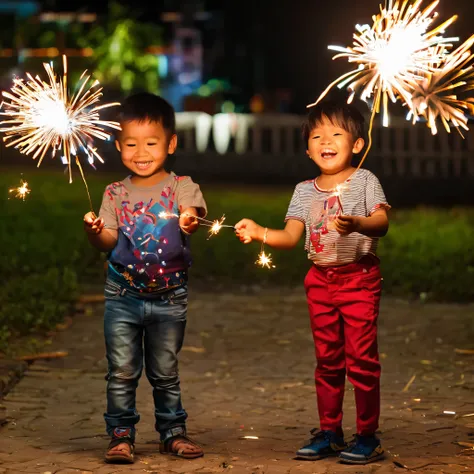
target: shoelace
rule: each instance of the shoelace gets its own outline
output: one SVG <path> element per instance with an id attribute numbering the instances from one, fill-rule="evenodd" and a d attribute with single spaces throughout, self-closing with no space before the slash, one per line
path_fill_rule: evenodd
<path id="1" fill-rule="evenodd" d="M 318 430 L 316 427 L 309 431 L 312 436 L 307 442 L 307 444 L 311 444 L 315 441 L 322 440 L 329 440 L 330 438 L 330 433 L 327 431 L 322 430 Z"/>

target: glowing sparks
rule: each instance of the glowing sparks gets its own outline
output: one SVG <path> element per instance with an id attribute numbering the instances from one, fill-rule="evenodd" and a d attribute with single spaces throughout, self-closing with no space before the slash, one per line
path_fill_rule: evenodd
<path id="1" fill-rule="evenodd" d="M 257 259 L 256 264 L 262 267 L 262 268 L 266 267 L 267 268 L 275 268 L 275 267 L 272 263 L 272 261 L 271 254 L 266 254 L 264 250 L 262 249 L 259 254 Z"/>
<path id="2" fill-rule="evenodd" d="M 223 221 L 224 223 L 225 218 L 223 215 L 221 218 L 214 221 L 210 227 L 209 232 L 210 236 L 215 235 L 220 231 L 223 226 Z M 231 227 L 233 226 L 228 226 Z"/>
<path id="3" fill-rule="evenodd" d="M 423 79 L 414 84 L 412 98 L 412 107 L 407 118 L 412 118 L 414 124 L 420 116 L 425 118 L 433 135 L 437 133 L 436 119 L 440 119 L 446 131 L 450 131 L 450 121 L 453 126 L 467 130 L 468 114 L 474 114 L 474 99 L 460 100 L 456 94 L 474 90 L 474 71 L 472 63 L 474 56 L 470 50 L 474 42 L 474 34 L 459 47 L 448 55 L 442 65 L 435 72 L 427 73 Z"/>
<path id="4" fill-rule="evenodd" d="M 196 219 L 204 226 L 209 227 L 209 232 L 208 239 L 214 235 L 217 235 L 219 232 L 223 227 L 230 228 L 234 229 L 234 226 L 230 225 L 225 225 L 222 223 L 226 220 L 224 215 L 219 219 L 217 219 L 213 221 L 205 219 L 201 217 L 197 216 L 192 216 Z"/>
<path id="5" fill-rule="evenodd" d="M 224 215 L 219 219 L 212 221 L 201 217 L 186 213 L 183 213 L 182 216 L 186 216 L 191 217 L 196 220 L 200 222 L 204 227 L 209 227 L 209 238 L 214 235 L 218 234 L 220 230 L 224 227 L 231 228 L 235 228 L 230 225 L 224 225 L 225 217 Z M 176 214 L 167 211 L 163 211 L 158 214 L 158 217 L 164 219 L 175 218 L 179 218 L 180 216 Z"/>
<path id="6" fill-rule="evenodd" d="M 179 218 L 179 215 L 165 211 L 163 211 L 158 214 L 158 217 L 162 219 Z"/>
<path id="7" fill-rule="evenodd" d="M 78 167 L 90 198 L 78 153 L 81 152 L 85 154 L 89 163 L 93 166 L 95 157 L 102 163 L 102 158 L 91 144 L 94 138 L 105 140 L 111 136 L 102 127 L 108 127 L 120 130 L 120 125 L 116 122 L 100 120 L 99 111 L 104 108 L 119 105 L 118 103 L 98 104 L 102 95 L 102 88 L 98 87 L 98 81 L 94 81 L 90 84 L 91 76 L 84 71 L 74 94 L 70 95 L 67 86 L 67 60 L 63 55 L 63 75 L 58 77 L 49 63 L 43 64 L 50 82 L 45 82 L 38 76 L 34 77 L 29 73 L 25 74 L 28 79 L 14 78 L 12 90 L 1 92 L 5 99 L 1 106 L 3 110 L 0 114 L 9 118 L 0 122 L 0 131 L 5 134 L 4 141 L 7 147 L 13 146 L 22 153 L 28 155 L 33 154 L 33 159 L 38 159 L 39 167 L 49 149 L 53 157 L 60 151 L 63 161 L 68 165 L 70 182 L 72 178 L 71 161 L 73 156 Z"/>
<path id="8" fill-rule="evenodd" d="M 346 180 L 346 181 L 335 186 L 334 190 L 331 192 L 330 197 L 336 197 L 339 203 L 339 207 L 340 207 L 342 213 L 344 213 L 342 201 L 342 196 L 345 191 L 349 189 L 349 186 L 350 178 Z"/>
<path id="9" fill-rule="evenodd" d="M 347 103 L 351 103 L 356 95 L 363 101 L 371 101 L 372 113 L 369 129 L 369 140 L 368 147 L 359 165 L 363 162 L 372 144 L 371 131 L 375 114 L 381 112 L 383 125 L 389 126 L 389 103 L 399 100 L 409 108 L 409 117 L 415 122 L 420 117 L 424 117 L 433 134 L 437 134 L 436 119 L 440 119 L 448 132 L 450 131 L 449 121 L 454 127 L 467 129 L 468 114 L 474 111 L 473 99 L 463 100 L 457 97 L 456 92 L 464 92 L 474 89 L 474 75 L 472 69 L 472 55 L 470 49 L 474 42 L 473 36 L 452 53 L 453 44 L 458 38 L 443 36 L 447 28 L 456 20 L 457 16 L 452 17 L 435 27 L 433 23 L 439 17 L 435 10 L 440 0 L 435 0 L 425 8 L 421 8 L 423 0 L 387 0 L 385 7 L 380 6 L 380 13 L 374 16 L 372 25 L 356 26 L 353 45 L 348 47 L 329 46 L 329 49 L 339 52 L 332 59 L 344 58 L 357 67 L 333 81 L 310 107 L 320 102 L 334 86 L 348 89 L 350 93 Z"/>
<path id="10" fill-rule="evenodd" d="M 17 187 L 9 189 L 9 193 L 15 193 L 13 197 L 20 199 L 25 200 L 27 195 L 31 192 L 31 190 L 28 186 L 27 182 L 21 179 L 21 183 L 19 187 Z"/>
<path id="11" fill-rule="evenodd" d="M 349 189 L 349 179 L 343 183 L 337 184 L 334 189 L 334 190 L 331 194 L 331 195 L 339 198 L 342 196 L 343 192 Z"/>

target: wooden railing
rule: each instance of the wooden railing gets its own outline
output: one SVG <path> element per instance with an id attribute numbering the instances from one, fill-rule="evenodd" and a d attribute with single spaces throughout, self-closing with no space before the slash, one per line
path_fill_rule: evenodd
<path id="1" fill-rule="evenodd" d="M 192 154 L 247 155 L 263 156 L 272 155 L 276 157 L 284 156 L 288 158 L 297 156 L 304 157 L 305 148 L 301 136 L 301 125 L 305 117 L 291 114 L 217 114 L 213 116 L 198 112 L 183 112 L 177 114 L 177 124 L 180 150 Z M 455 128 L 448 134 L 440 124 L 438 134 L 433 136 L 424 123 L 415 124 L 393 116 L 388 129 L 375 124 L 372 136 L 373 143 L 369 156 L 372 163 L 377 162 L 377 168 L 384 176 L 447 177 L 474 177 L 474 128 L 468 131 L 462 130 L 464 139 Z"/>

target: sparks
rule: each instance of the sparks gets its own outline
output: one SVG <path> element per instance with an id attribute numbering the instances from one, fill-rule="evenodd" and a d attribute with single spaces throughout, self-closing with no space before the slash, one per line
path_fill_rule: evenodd
<path id="1" fill-rule="evenodd" d="M 334 86 L 348 89 L 350 93 L 347 103 L 351 103 L 356 95 L 362 100 L 367 102 L 371 101 L 372 113 L 370 121 L 368 146 L 359 164 L 358 169 L 366 157 L 372 144 L 371 133 L 375 114 L 382 112 L 382 122 L 384 126 L 389 126 L 389 102 L 396 103 L 399 99 L 409 110 L 408 116 L 415 122 L 420 116 L 426 118 L 427 124 L 433 134 L 437 134 L 436 119 L 440 118 L 445 128 L 449 133 L 449 121 L 454 127 L 467 129 L 468 113 L 474 111 L 473 99 L 462 100 L 454 94 L 454 90 L 465 92 L 474 88 L 472 65 L 473 56 L 469 49 L 474 42 L 472 37 L 452 53 L 453 44 L 459 38 L 451 37 L 444 37 L 445 30 L 458 19 L 456 15 L 436 26 L 432 25 L 439 16 L 435 10 L 440 0 L 435 0 L 425 8 L 421 8 L 423 0 L 387 0 L 385 7 L 380 6 L 380 13 L 374 16 L 372 25 L 356 26 L 353 45 L 348 47 L 328 46 L 338 53 L 332 59 L 345 58 L 350 63 L 354 63 L 356 67 L 333 81 L 310 107 L 320 102 Z"/>
<path id="2" fill-rule="evenodd" d="M 219 219 L 212 221 L 192 214 L 184 213 L 181 215 L 191 217 L 200 222 L 202 226 L 209 227 L 209 235 L 208 240 L 212 236 L 218 234 L 222 227 L 233 228 L 233 226 L 229 225 L 224 225 L 223 223 L 225 219 L 224 215 Z M 179 218 L 179 215 L 167 211 L 163 211 L 158 214 L 159 218 L 167 219 L 172 218 Z"/>
<path id="3" fill-rule="evenodd" d="M 209 234 L 208 239 L 214 235 L 217 235 L 219 232 L 223 227 L 230 228 L 234 229 L 234 226 L 230 225 L 224 225 L 223 223 L 225 220 L 225 215 L 224 215 L 219 219 L 213 220 L 213 221 L 203 218 L 199 216 L 194 216 L 195 215 L 191 216 L 193 217 L 201 223 L 201 225 L 206 226 L 204 227 L 209 227 Z"/>
<path id="4" fill-rule="evenodd" d="M 264 250 L 263 251 L 263 247 L 259 254 L 257 259 L 256 264 L 262 267 L 271 268 L 275 268 L 275 265 L 272 264 L 272 261 L 271 254 L 266 254 Z"/>
<path id="5" fill-rule="evenodd" d="M 335 80 L 321 95 L 317 101 L 309 106 L 317 104 L 329 91 L 335 85 L 341 88 L 346 86 L 351 93 L 348 102 L 352 101 L 358 92 L 361 100 L 366 101 L 372 97 L 379 99 L 374 106 L 383 108 L 383 124 L 388 127 L 388 101 L 394 102 L 399 98 L 409 104 L 411 100 L 412 84 L 424 74 L 433 71 L 444 59 L 448 49 L 457 38 L 445 38 L 439 34 L 457 19 L 456 15 L 430 31 L 429 28 L 438 15 L 434 10 L 438 4 L 437 0 L 421 11 L 420 7 L 423 0 L 416 0 L 411 6 L 407 0 L 389 0 L 386 8 L 380 7 L 380 13 L 374 17 L 373 25 L 356 26 L 353 47 L 329 46 L 329 49 L 339 52 L 332 59 L 346 58 L 348 62 L 357 64 L 356 68 Z"/>
<path id="6" fill-rule="evenodd" d="M 19 187 L 17 187 L 9 189 L 9 193 L 15 193 L 14 197 L 20 199 L 25 200 L 27 195 L 31 192 L 31 190 L 28 186 L 27 182 L 21 179 L 21 183 Z"/>
<path id="7" fill-rule="evenodd" d="M 177 218 L 180 217 L 176 214 L 170 212 L 164 211 L 163 211 L 158 214 L 158 215 L 159 218 L 164 219 Z"/>
<path id="8" fill-rule="evenodd" d="M 474 42 L 474 34 L 467 40 L 447 56 L 444 62 L 436 71 L 426 74 L 424 78 L 414 84 L 412 98 L 412 107 L 407 118 L 411 118 L 414 124 L 420 116 L 425 118 L 433 136 L 437 133 L 436 119 L 440 119 L 446 131 L 450 133 L 450 122 L 459 132 L 460 127 L 468 131 L 468 114 L 474 114 L 474 99 L 461 100 L 456 94 L 474 90 L 474 69 L 472 63 L 474 56 L 470 50 Z"/>
<path id="9" fill-rule="evenodd" d="M 223 226 L 223 223 L 225 219 L 225 216 L 220 217 L 222 218 L 213 221 L 211 227 L 210 225 L 209 233 L 209 237 L 213 235 L 217 235 Z"/>
<path id="10" fill-rule="evenodd" d="M 91 201 L 78 153 L 83 152 L 92 166 L 96 157 L 103 164 L 103 159 L 92 145 L 94 137 L 105 141 L 111 135 L 101 127 L 109 127 L 120 131 L 120 123 L 100 120 L 99 111 L 104 108 L 119 105 L 119 103 L 98 104 L 102 94 L 102 87 L 98 87 L 98 81 L 94 81 L 90 84 L 91 76 L 84 71 L 80 79 L 76 92 L 70 96 L 67 85 L 67 58 L 63 55 L 63 75 L 59 79 L 51 64 L 43 63 L 50 82 L 44 82 L 39 76 L 33 77 L 30 73 L 26 73 L 27 79 L 15 78 L 11 90 L 1 92 L 5 99 L 1 105 L 3 110 L 0 114 L 9 118 L 0 122 L 0 131 L 5 134 L 3 140 L 7 147 L 13 146 L 22 153 L 28 155 L 33 154 L 33 159 L 38 159 L 39 167 L 49 149 L 53 158 L 59 151 L 69 170 L 69 181 L 72 182 L 72 172 L 71 165 L 73 156 L 83 179 L 92 209 Z"/>

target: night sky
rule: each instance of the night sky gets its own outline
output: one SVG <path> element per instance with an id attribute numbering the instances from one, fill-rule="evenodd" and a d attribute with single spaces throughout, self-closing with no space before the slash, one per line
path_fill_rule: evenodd
<path id="1" fill-rule="evenodd" d="M 249 91 L 256 88 L 262 89 L 287 88 L 292 91 L 294 107 L 300 109 L 317 97 L 328 82 L 349 69 L 345 60 L 332 61 L 332 52 L 327 50 L 327 44 L 351 45 L 355 23 L 371 23 L 371 16 L 378 12 L 380 0 L 274 0 L 209 0 L 200 2 L 195 0 L 192 4 L 201 4 L 206 10 L 219 12 L 220 22 L 211 29 L 206 38 L 206 46 L 218 45 L 222 58 L 215 66 L 215 75 L 228 75 L 235 84 Z M 456 13 L 460 16 L 448 31 L 450 36 L 458 35 L 465 40 L 474 30 L 474 0 L 441 0 L 437 10 L 443 20 Z M 43 0 L 44 8 L 67 9 L 85 8 L 90 11 L 105 12 L 107 1 Z M 145 0 L 134 0 L 133 5 L 140 5 L 139 9 L 145 12 L 148 20 L 159 19 L 160 11 L 178 9 L 187 2 L 174 0 L 155 1 L 149 8 Z M 432 1 L 425 0 L 424 5 L 428 6 Z"/>

